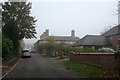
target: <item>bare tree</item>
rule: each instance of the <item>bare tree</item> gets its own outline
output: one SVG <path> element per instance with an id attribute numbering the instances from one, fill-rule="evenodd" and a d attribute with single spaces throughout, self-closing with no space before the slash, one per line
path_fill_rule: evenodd
<path id="1" fill-rule="evenodd" d="M 100 32 L 101 35 L 105 33 L 110 30 L 110 29 L 114 27 L 115 26 L 108 26 L 104 28 L 103 31 Z"/>

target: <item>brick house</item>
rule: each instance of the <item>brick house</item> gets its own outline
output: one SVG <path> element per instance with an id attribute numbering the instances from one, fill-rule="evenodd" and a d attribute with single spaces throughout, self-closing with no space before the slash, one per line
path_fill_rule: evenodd
<path id="1" fill-rule="evenodd" d="M 116 49 L 116 46 L 119 45 L 120 45 L 120 25 L 119 25 L 117 26 L 116 26 L 111 29 L 102 35 L 103 36 L 107 37 L 106 38 L 110 43 L 112 47 L 112 48 Z"/>

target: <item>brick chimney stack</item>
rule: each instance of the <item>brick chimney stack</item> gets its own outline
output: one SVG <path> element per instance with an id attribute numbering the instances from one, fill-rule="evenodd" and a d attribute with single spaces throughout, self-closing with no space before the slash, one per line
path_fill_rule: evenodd
<path id="1" fill-rule="evenodd" d="M 72 30 L 71 33 L 71 37 L 74 38 L 75 38 L 75 30 Z"/>
<path id="2" fill-rule="evenodd" d="M 44 34 L 41 34 L 40 39 L 41 39 L 45 38 L 49 36 L 49 30 L 47 28 L 45 32 L 42 33 Z"/>
<path id="3" fill-rule="evenodd" d="M 47 37 L 49 36 L 49 31 L 50 30 L 46 29 L 45 34 L 46 38 Z"/>

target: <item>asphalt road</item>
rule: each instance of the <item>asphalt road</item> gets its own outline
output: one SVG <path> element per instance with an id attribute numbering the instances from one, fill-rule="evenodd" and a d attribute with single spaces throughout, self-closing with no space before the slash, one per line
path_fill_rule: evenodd
<path id="1" fill-rule="evenodd" d="M 66 69 L 63 65 L 59 64 L 57 60 L 49 58 L 47 58 L 43 57 L 38 54 L 33 53 L 31 58 L 21 58 L 21 59 L 17 65 L 5 78 L 79 78 L 79 76 L 75 73 L 71 71 Z"/>

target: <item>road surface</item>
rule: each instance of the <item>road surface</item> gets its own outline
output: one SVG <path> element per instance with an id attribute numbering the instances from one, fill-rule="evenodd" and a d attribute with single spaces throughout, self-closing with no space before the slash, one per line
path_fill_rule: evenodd
<path id="1" fill-rule="evenodd" d="M 5 78 L 79 78 L 79 76 L 75 73 L 71 71 L 66 69 L 63 65 L 59 64 L 57 60 L 49 58 L 42 57 L 40 54 L 32 53 L 31 55 L 33 56 L 30 58 L 21 58 L 21 59 L 17 65 Z"/>

